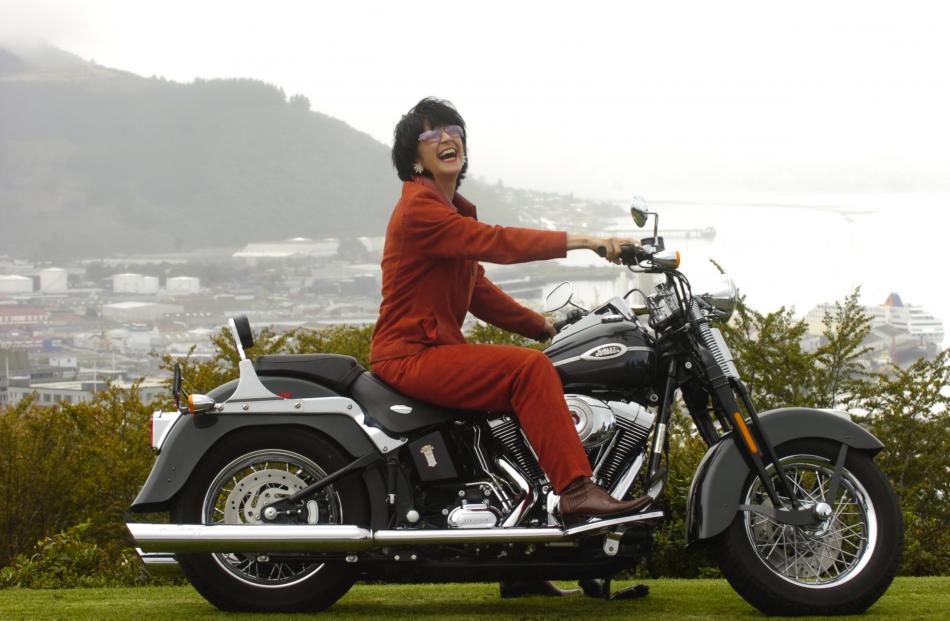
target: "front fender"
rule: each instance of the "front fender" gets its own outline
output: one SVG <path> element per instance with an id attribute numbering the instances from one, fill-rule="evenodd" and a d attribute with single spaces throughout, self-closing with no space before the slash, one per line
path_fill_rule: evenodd
<path id="1" fill-rule="evenodd" d="M 692 480 L 687 502 L 686 521 L 686 545 L 718 535 L 729 526 L 738 510 L 743 485 L 750 471 L 747 461 L 732 439 L 731 434 L 727 434 L 706 452 Z M 847 413 L 837 411 L 802 408 L 782 408 L 759 413 L 760 424 L 772 445 L 776 446 L 791 440 L 806 438 L 823 438 L 846 444 L 851 448 L 866 451 L 873 455 L 885 447 L 876 437 L 852 421 Z"/>

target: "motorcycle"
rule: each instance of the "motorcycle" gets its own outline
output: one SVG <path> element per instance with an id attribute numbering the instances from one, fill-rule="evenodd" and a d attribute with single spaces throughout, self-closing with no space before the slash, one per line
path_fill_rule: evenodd
<path id="1" fill-rule="evenodd" d="M 180 369 L 172 380 L 177 410 L 153 414 L 152 443 L 159 456 L 131 510 L 170 513 L 170 523 L 131 523 L 127 525 L 149 567 L 176 564 L 210 603 L 225 610 L 286 611 L 327 609 L 359 579 L 425 582 L 578 579 L 609 592 L 609 577 L 636 566 L 649 551 L 654 528 L 665 516 L 659 502 L 633 514 L 566 524 L 558 511 L 558 499 L 515 418 L 504 412 L 473 412 L 440 408 L 399 394 L 348 356 L 325 354 L 244 356 L 254 339 L 247 318 L 229 319 L 239 357 L 240 378 L 183 402 Z M 566 400 L 597 482 L 618 500 L 645 494 L 658 501 L 665 490 L 671 420 L 678 391 L 698 434 L 709 448 L 691 480 L 686 513 L 687 545 L 710 544 L 724 576 L 745 600 L 767 614 L 853 614 L 867 609 L 885 592 L 897 570 L 903 546 L 903 519 L 892 487 L 872 458 L 884 445 L 843 412 L 790 407 L 758 413 L 716 322 L 727 321 L 735 308 L 737 289 L 727 277 L 720 291 L 695 296 L 674 252 L 658 237 L 658 215 L 639 203 L 630 209 L 638 227 L 654 219 L 653 236 L 623 249 L 622 264 L 660 281 L 650 293 L 636 289 L 587 311 L 572 304 L 572 287 L 564 282 L 546 298 L 548 311 L 571 309 L 557 324 L 558 334 L 545 350 L 563 381 Z"/>

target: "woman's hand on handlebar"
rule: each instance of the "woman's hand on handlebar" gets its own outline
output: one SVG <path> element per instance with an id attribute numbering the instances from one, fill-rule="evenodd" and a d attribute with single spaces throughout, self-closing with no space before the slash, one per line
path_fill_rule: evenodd
<path id="1" fill-rule="evenodd" d="M 558 334 L 558 328 L 556 328 L 551 318 L 545 317 L 544 320 L 544 324 L 537 340 L 541 342 L 546 342 Z"/>
<path id="2" fill-rule="evenodd" d="M 613 263 L 620 263 L 620 259 L 623 246 L 639 246 L 640 242 L 636 240 L 616 237 L 603 237 L 584 235 L 569 234 L 567 240 L 567 249 L 589 249 L 594 251 L 608 260 Z"/>

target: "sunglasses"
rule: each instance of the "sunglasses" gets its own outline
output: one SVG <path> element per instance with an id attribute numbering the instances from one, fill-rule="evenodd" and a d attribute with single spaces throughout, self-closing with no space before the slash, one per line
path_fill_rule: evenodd
<path id="1" fill-rule="evenodd" d="M 438 142 L 441 138 L 442 132 L 446 133 L 450 136 L 456 138 L 464 137 L 464 131 L 462 127 L 458 125 L 449 125 L 444 127 L 422 132 L 419 136 L 418 140 L 421 142 Z"/>

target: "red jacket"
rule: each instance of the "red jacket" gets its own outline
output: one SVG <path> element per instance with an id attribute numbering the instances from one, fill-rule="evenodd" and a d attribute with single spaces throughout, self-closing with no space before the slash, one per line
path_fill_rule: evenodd
<path id="1" fill-rule="evenodd" d="M 371 362 L 414 355 L 429 346 L 466 343 L 460 328 L 468 312 L 491 324 L 530 338 L 540 336 L 544 321 L 541 315 L 523 306 L 488 280 L 479 261 L 507 264 L 562 257 L 566 256 L 566 233 L 522 228 L 493 226 L 477 221 L 475 206 L 457 193 L 451 204 L 431 179 L 419 176 L 403 184 L 402 195 L 394 209 L 387 230 L 382 262 L 382 302 L 372 341 Z"/>

